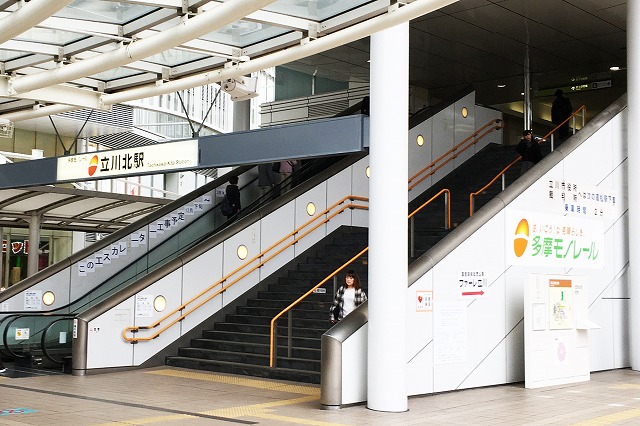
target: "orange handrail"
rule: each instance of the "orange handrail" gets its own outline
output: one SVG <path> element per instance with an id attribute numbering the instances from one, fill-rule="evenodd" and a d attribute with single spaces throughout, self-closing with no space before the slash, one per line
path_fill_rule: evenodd
<path id="1" fill-rule="evenodd" d="M 126 333 L 130 331 L 133 333 L 143 329 L 152 329 L 157 327 L 170 317 L 178 312 L 183 311 L 186 307 L 218 286 L 243 269 L 248 267 L 253 262 L 264 257 L 269 252 L 285 241 L 289 238 L 297 234 L 303 229 L 311 224 L 347 200 L 368 202 L 368 198 L 350 195 L 337 202 L 276 242 L 260 253 L 217 281 L 213 284 L 190 299 L 179 307 L 170 312 L 153 324 L 146 326 L 134 326 L 126 327 L 122 332 L 122 336 L 124 340 L 134 343 L 141 341 L 148 341 L 154 339 L 169 328 L 182 320 L 197 309 L 251 273 L 282 252 L 296 243 L 319 227 L 326 223 L 346 209 L 365 209 L 365 206 L 353 204 L 347 204 L 327 217 L 307 231 L 295 238 L 286 245 L 267 257 L 232 281 L 225 285 L 192 308 L 184 313 L 151 336 L 138 338 L 134 337 L 128 337 Z"/>
<path id="2" fill-rule="evenodd" d="M 504 122 L 500 119 L 495 119 L 490 121 L 468 137 L 443 154 L 408 180 L 409 186 L 408 190 L 410 191 L 421 182 L 436 172 L 469 148 L 478 142 L 484 137 L 495 130 L 498 130 L 504 127 Z M 455 154 L 447 159 L 446 161 L 436 167 L 436 164 L 450 154 L 455 152 Z M 460 147 L 472 139 L 473 139 L 473 142 L 456 152 Z M 418 179 L 419 176 L 431 168 L 435 168 L 427 174 Z M 412 184 L 412 182 L 417 179 L 418 180 Z M 480 136 L 477 135 L 484 131 Z"/>
<path id="3" fill-rule="evenodd" d="M 470 217 L 472 216 L 474 211 L 473 202 L 473 198 L 477 195 L 481 193 L 485 190 L 491 185 L 516 163 L 522 159 L 521 155 L 507 166 L 487 184 L 477 191 L 470 193 L 469 198 L 469 207 Z M 580 107 L 565 120 L 554 128 L 548 133 L 540 140 L 537 142 L 539 143 L 545 140 L 550 136 L 560 127 L 581 112 L 586 116 L 586 107 L 584 104 Z"/>
<path id="4" fill-rule="evenodd" d="M 334 276 L 369 250 L 368 246 L 361 251 L 341 266 L 335 270 L 325 278 L 297 299 L 280 312 L 271 320 L 270 327 L 270 367 L 273 367 L 274 361 L 274 354 L 276 345 L 275 338 L 275 322 L 283 315 L 299 303 Z M 408 215 L 408 219 L 412 217 L 442 194 L 446 194 L 450 197 L 450 190 L 445 188 L 440 191 L 427 201 L 421 205 Z M 450 226 L 450 204 L 446 204 L 448 221 L 447 224 L 447 230 Z"/>

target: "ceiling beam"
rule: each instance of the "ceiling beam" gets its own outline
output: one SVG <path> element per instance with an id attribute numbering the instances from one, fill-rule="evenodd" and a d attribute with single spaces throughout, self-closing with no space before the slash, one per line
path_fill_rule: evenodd
<path id="1" fill-rule="evenodd" d="M 7 41 L 19 35 L 40 23 L 72 2 L 72 0 L 33 0 L 24 4 L 10 15 L 5 17 L 0 20 L 0 43 Z"/>
<path id="2" fill-rule="evenodd" d="M 223 81 L 294 61 L 323 52 L 368 36 L 375 33 L 421 16 L 457 2 L 459 0 L 415 0 L 415 1 L 393 10 L 389 12 L 313 40 L 307 39 L 295 46 L 259 57 L 245 62 L 240 62 L 231 67 L 217 69 L 212 71 L 170 81 L 157 85 L 150 85 L 101 96 L 103 104 L 108 105 L 160 95 L 190 88 Z"/>
<path id="3" fill-rule="evenodd" d="M 30 91 L 88 76 L 143 59 L 204 35 L 216 29 L 233 22 L 273 2 L 275 0 L 234 0 L 222 4 L 215 8 L 185 20 L 175 26 L 148 38 L 121 45 L 118 49 L 87 60 L 75 62 L 53 70 L 45 71 L 33 75 L 12 77 L 9 82 L 11 93 L 16 94 Z"/>

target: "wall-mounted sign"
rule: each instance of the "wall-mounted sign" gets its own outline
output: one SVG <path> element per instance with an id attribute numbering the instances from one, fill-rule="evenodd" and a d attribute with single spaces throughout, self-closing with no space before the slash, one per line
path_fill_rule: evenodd
<path id="1" fill-rule="evenodd" d="M 183 141 L 152 145 L 126 149 L 105 151 L 61 157 L 57 158 L 57 180 L 60 181 L 101 179 L 115 176 L 162 173 L 167 171 L 198 167 L 198 140 Z"/>
<path id="2" fill-rule="evenodd" d="M 596 269 L 600 269 L 604 267 L 605 250 L 603 225 L 602 220 L 571 216 L 543 214 L 513 210 L 509 210 L 506 216 L 505 243 L 508 263 L 516 265 L 532 265 L 562 267 L 580 267 Z"/>

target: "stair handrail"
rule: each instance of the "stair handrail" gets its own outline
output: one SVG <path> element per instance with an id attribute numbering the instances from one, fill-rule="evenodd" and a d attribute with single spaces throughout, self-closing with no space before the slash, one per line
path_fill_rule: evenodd
<path id="1" fill-rule="evenodd" d="M 284 314 L 291 311 L 291 309 L 320 287 L 369 250 L 368 246 L 357 254 L 322 280 L 276 315 L 271 321 L 270 326 L 270 367 L 274 368 L 276 342 L 275 323 Z M 408 215 L 408 219 L 412 219 L 417 213 L 441 195 L 445 193 L 445 209 L 447 212 L 446 216 L 448 221 L 445 229 L 450 229 L 450 204 L 448 201 L 450 197 L 450 190 L 445 188 L 441 190 L 426 202 L 421 205 Z"/>
<path id="2" fill-rule="evenodd" d="M 504 128 L 504 123 L 502 119 L 492 119 L 487 123 L 452 148 L 448 150 L 426 167 L 419 171 L 408 180 L 409 186 L 408 190 L 410 191 L 421 182 L 432 175 L 447 164 L 452 161 L 469 148 L 477 143 L 483 138 L 494 131 Z M 442 160 L 451 153 L 455 153 L 448 158 L 441 164 L 435 167 L 438 162 Z M 435 168 L 427 174 L 418 179 L 419 176 L 431 168 Z M 473 141 L 457 152 L 460 147 L 471 140 Z M 418 180 L 412 184 L 412 182 L 417 179 Z"/>
<path id="3" fill-rule="evenodd" d="M 368 198 L 354 195 L 350 195 L 343 198 L 282 238 L 257 255 L 247 261 L 187 301 L 152 324 L 145 326 L 130 326 L 123 329 L 122 334 L 123 339 L 133 344 L 140 342 L 153 340 L 165 331 L 188 316 L 206 303 L 225 291 L 239 281 L 261 267 L 267 262 L 298 242 L 303 238 L 347 209 L 364 209 L 368 207 L 352 203 L 355 201 L 368 202 Z M 148 330 L 156 328 L 176 313 L 183 311 L 191 304 L 221 284 L 222 287 L 193 307 L 148 337 L 128 337 L 127 332 L 136 333 L 140 330 Z M 304 229 L 334 209 L 347 201 L 351 201 L 325 218 L 310 229 L 296 237 L 286 245 L 267 257 L 267 254 L 289 238 L 299 233 Z M 225 285 L 223 283 L 247 267 L 255 261 L 265 257 L 259 263 Z"/>
<path id="4" fill-rule="evenodd" d="M 508 165 L 500 172 L 488 183 L 477 191 L 470 193 L 469 198 L 469 209 L 470 217 L 474 214 L 474 197 L 486 190 L 490 186 L 499 178 L 503 176 L 512 166 L 523 158 L 519 156 Z M 566 123 L 571 119 L 573 119 L 575 123 L 575 116 L 580 113 L 582 114 L 583 127 L 586 113 L 586 106 L 582 105 L 566 119 L 555 127 L 549 132 L 540 139 L 537 143 L 540 143 L 550 137 L 553 142 L 553 133 L 559 129 L 562 125 Z M 575 125 L 574 126 L 574 135 L 575 133 Z"/>

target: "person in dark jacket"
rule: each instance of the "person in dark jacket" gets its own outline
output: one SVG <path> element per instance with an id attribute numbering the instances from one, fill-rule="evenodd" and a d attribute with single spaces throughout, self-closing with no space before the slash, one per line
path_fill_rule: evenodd
<path id="1" fill-rule="evenodd" d="M 532 130 L 525 130 L 521 139 L 516 148 L 517 152 L 521 155 L 522 159 L 521 175 L 522 175 L 532 168 L 536 163 L 540 161 L 543 157 L 537 140 L 532 139 Z"/>
<path id="2" fill-rule="evenodd" d="M 558 132 L 559 141 L 564 141 L 569 135 L 569 121 L 563 122 L 569 118 L 573 112 L 573 108 L 569 99 L 563 96 L 563 91 L 559 88 L 555 93 L 556 98 L 553 102 L 551 111 L 552 121 L 556 126 L 560 125 Z M 564 123 L 561 126 L 560 123 Z"/>
<path id="3" fill-rule="evenodd" d="M 226 215 L 228 219 L 238 214 L 241 209 L 240 193 L 238 186 L 238 176 L 232 176 L 229 180 L 229 184 L 225 190 L 225 196 L 228 200 L 232 207 L 232 212 Z"/>

